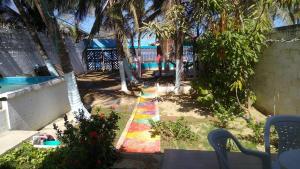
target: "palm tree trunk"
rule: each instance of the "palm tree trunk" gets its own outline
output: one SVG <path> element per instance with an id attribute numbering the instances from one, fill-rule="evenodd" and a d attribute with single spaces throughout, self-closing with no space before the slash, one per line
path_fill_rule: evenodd
<path id="1" fill-rule="evenodd" d="M 126 92 L 124 93 L 128 93 L 129 92 L 127 87 L 125 74 L 124 69 L 124 64 L 123 60 L 125 55 L 125 53 L 122 46 L 123 46 L 123 38 L 122 40 L 121 35 L 119 35 L 116 33 L 117 48 L 119 55 L 119 69 L 121 80 L 121 91 Z"/>
<path id="2" fill-rule="evenodd" d="M 122 43 L 122 47 L 124 55 L 123 61 L 123 65 L 125 70 L 125 72 L 130 81 L 131 82 L 136 83 L 138 82 L 136 78 L 134 77 L 130 68 L 130 66 L 127 59 L 129 59 L 131 56 L 130 52 L 128 47 L 127 38 L 126 36 L 123 36 Z"/>
<path id="3" fill-rule="evenodd" d="M 184 35 L 182 31 L 180 29 L 177 34 L 178 35 L 176 39 L 175 38 L 175 43 L 176 59 L 176 71 L 175 88 L 175 94 L 179 94 L 180 89 L 181 85 L 181 79 L 183 68 L 182 58 L 183 54 L 183 41 Z"/>
<path id="4" fill-rule="evenodd" d="M 24 23 L 28 31 L 29 32 L 32 39 L 35 44 L 40 55 L 43 59 L 46 65 L 48 70 L 52 76 L 59 76 L 59 75 L 48 56 L 46 51 L 40 40 L 38 36 L 38 34 L 36 30 L 32 24 L 27 16 L 28 16 L 25 11 L 23 7 L 23 6 L 19 0 L 13 0 L 18 10 L 19 10 L 20 16 Z"/>
<path id="5" fill-rule="evenodd" d="M 142 78 L 142 59 L 141 44 L 141 32 L 139 32 L 138 35 L 138 53 L 137 51 L 138 55 L 138 77 L 141 78 Z"/>
<path id="6" fill-rule="evenodd" d="M 103 20 L 103 13 L 107 6 L 109 2 L 109 0 L 106 0 L 106 1 L 101 11 L 101 12 L 96 15 L 95 21 L 93 25 L 90 33 L 87 40 L 88 42 L 84 49 L 82 53 L 82 59 L 85 60 L 87 51 L 90 46 L 95 34 L 98 32 L 99 32 L 102 20 Z"/>
<path id="7" fill-rule="evenodd" d="M 67 84 L 68 96 L 71 109 L 71 110 L 77 117 L 79 114 L 80 110 L 82 110 L 84 114 L 83 114 L 85 118 L 90 118 L 90 114 L 84 106 L 81 100 L 74 72 L 71 64 L 70 57 L 65 42 L 64 36 L 61 32 L 60 34 L 59 26 L 56 19 L 53 14 L 53 10 L 51 7 L 50 9 L 48 4 L 44 6 L 41 4 L 40 0 L 35 0 L 35 4 L 39 10 L 41 16 L 45 19 L 47 27 L 52 37 L 54 37 L 57 42 L 58 50 L 58 54 L 61 64 L 62 69 L 64 74 L 64 78 Z M 49 12 L 51 15 L 53 16 L 49 16 Z"/>
<path id="8" fill-rule="evenodd" d="M 197 78 L 197 74 L 196 65 L 197 67 L 196 62 L 196 51 L 195 53 L 196 45 L 196 38 L 194 38 L 193 41 L 193 49 L 192 47 L 193 53 L 193 78 L 196 79 Z"/>

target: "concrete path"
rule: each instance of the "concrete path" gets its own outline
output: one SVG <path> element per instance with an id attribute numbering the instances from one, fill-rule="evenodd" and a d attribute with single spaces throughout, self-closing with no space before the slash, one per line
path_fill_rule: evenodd
<path id="1" fill-rule="evenodd" d="M 39 132 L 35 131 L 30 131 L 14 130 L 10 130 L 12 131 L 7 131 L 0 133 L 0 154 L 2 154 L 11 149 L 15 147 L 24 141 L 28 139 Z"/>
<path id="2" fill-rule="evenodd" d="M 125 152 L 130 152 L 149 153 L 160 152 L 160 136 L 152 137 L 151 134 L 151 126 L 148 120 L 159 121 L 159 112 L 157 102 L 152 99 L 158 96 L 155 87 L 148 88 L 142 89 L 142 95 L 138 98 L 138 102 L 132 116 L 132 118 L 129 122 L 128 125 L 123 132 L 123 138 L 121 135 L 119 143 L 121 145 L 116 147 L 121 149 Z"/>

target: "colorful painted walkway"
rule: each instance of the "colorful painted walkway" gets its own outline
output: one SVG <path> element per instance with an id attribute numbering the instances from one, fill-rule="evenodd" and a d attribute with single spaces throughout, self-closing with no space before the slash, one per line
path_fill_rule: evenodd
<path id="1" fill-rule="evenodd" d="M 133 120 L 129 126 L 128 131 L 121 146 L 122 150 L 126 152 L 152 153 L 160 151 L 160 136 L 152 137 L 150 132 L 151 128 L 149 121 L 151 119 L 155 121 L 159 121 L 159 112 L 157 102 L 152 100 L 157 96 L 155 87 L 150 88 L 146 88 L 141 91 L 143 91 L 141 95 L 138 99 L 137 105 L 133 113 Z"/>

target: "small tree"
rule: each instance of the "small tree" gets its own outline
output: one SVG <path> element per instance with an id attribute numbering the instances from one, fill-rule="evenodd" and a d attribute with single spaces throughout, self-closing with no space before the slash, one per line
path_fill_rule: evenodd
<path id="1" fill-rule="evenodd" d="M 197 52 L 200 60 L 204 67 L 204 72 L 201 76 L 201 79 L 193 85 L 199 94 L 198 101 L 207 103 L 212 109 L 218 117 L 225 117 L 230 119 L 234 115 L 239 115 L 243 112 L 248 112 L 244 104 L 248 102 L 248 98 L 255 99 L 255 95 L 251 90 L 249 81 L 254 73 L 254 66 L 258 61 L 263 49 L 266 45 L 266 36 L 269 32 L 271 27 L 271 20 L 267 8 L 269 4 L 263 0 L 250 2 L 234 1 L 221 0 L 219 1 L 208 1 L 208 3 L 198 4 L 198 7 L 202 8 L 201 12 L 202 19 L 206 21 L 207 27 L 204 34 L 198 40 Z M 228 116 L 223 114 L 228 112 Z"/>
<path id="2" fill-rule="evenodd" d="M 182 61 L 183 51 L 183 43 L 185 35 L 186 32 L 187 34 L 188 28 L 188 23 L 186 19 L 186 9 L 184 4 L 179 0 L 177 1 L 171 2 L 170 8 L 166 13 L 165 19 L 161 22 L 155 22 L 145 23 L 144 29 L 147 29 L 155 32 L 158 39 L 170 39 L 170 38 L 174 39 L 175 52 L 176 64 L 175 87 L 175 94 L 178 94 L 180 89 L 182 72 L 183 72 L 183 65 Z"/>

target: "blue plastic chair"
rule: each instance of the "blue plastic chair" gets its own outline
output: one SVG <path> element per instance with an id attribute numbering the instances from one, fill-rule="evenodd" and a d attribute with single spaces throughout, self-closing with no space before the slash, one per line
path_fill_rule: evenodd
<path id="1" fill-rule="evenodd" d="M 300 116 L 282 115 L 277 115 L 268 118 L 265 126 L 264 133 L 265 150 L 269 155 L 269 157 L 271 157 L 270 142 L 271 127 L 274 126 L 276 132 L 278 136 L 278 157 L 282 152 L 296 149 L 300 149 Z M 274 169 L 280 169 L 280 167 L 278 159 L 271 163 Z M 269 159 L 271 162 L 271 158 Z"/>
<path id="2" fill-rule="evenodd" d="M 230 152 L 230 149 L 228 147 L 229 140 L 232 140 L 233 142 L 242 153 L 260 158 L 262 161 L 263 169 L 271 169 L 271 164 L 269 159 L 269 154 L 262 152 L 247 149 L 242 146 L 239 142 L 229 131 L 222 129 L 217 129 L 211 132 L 210 132 L 208 136 L 208 140 L 210 144 L 214 149 L 216 153 L 218 161 L 219 167 L 221 169 L 230 169 L 229 160 L 228 162 L 227 152 Z"/>

